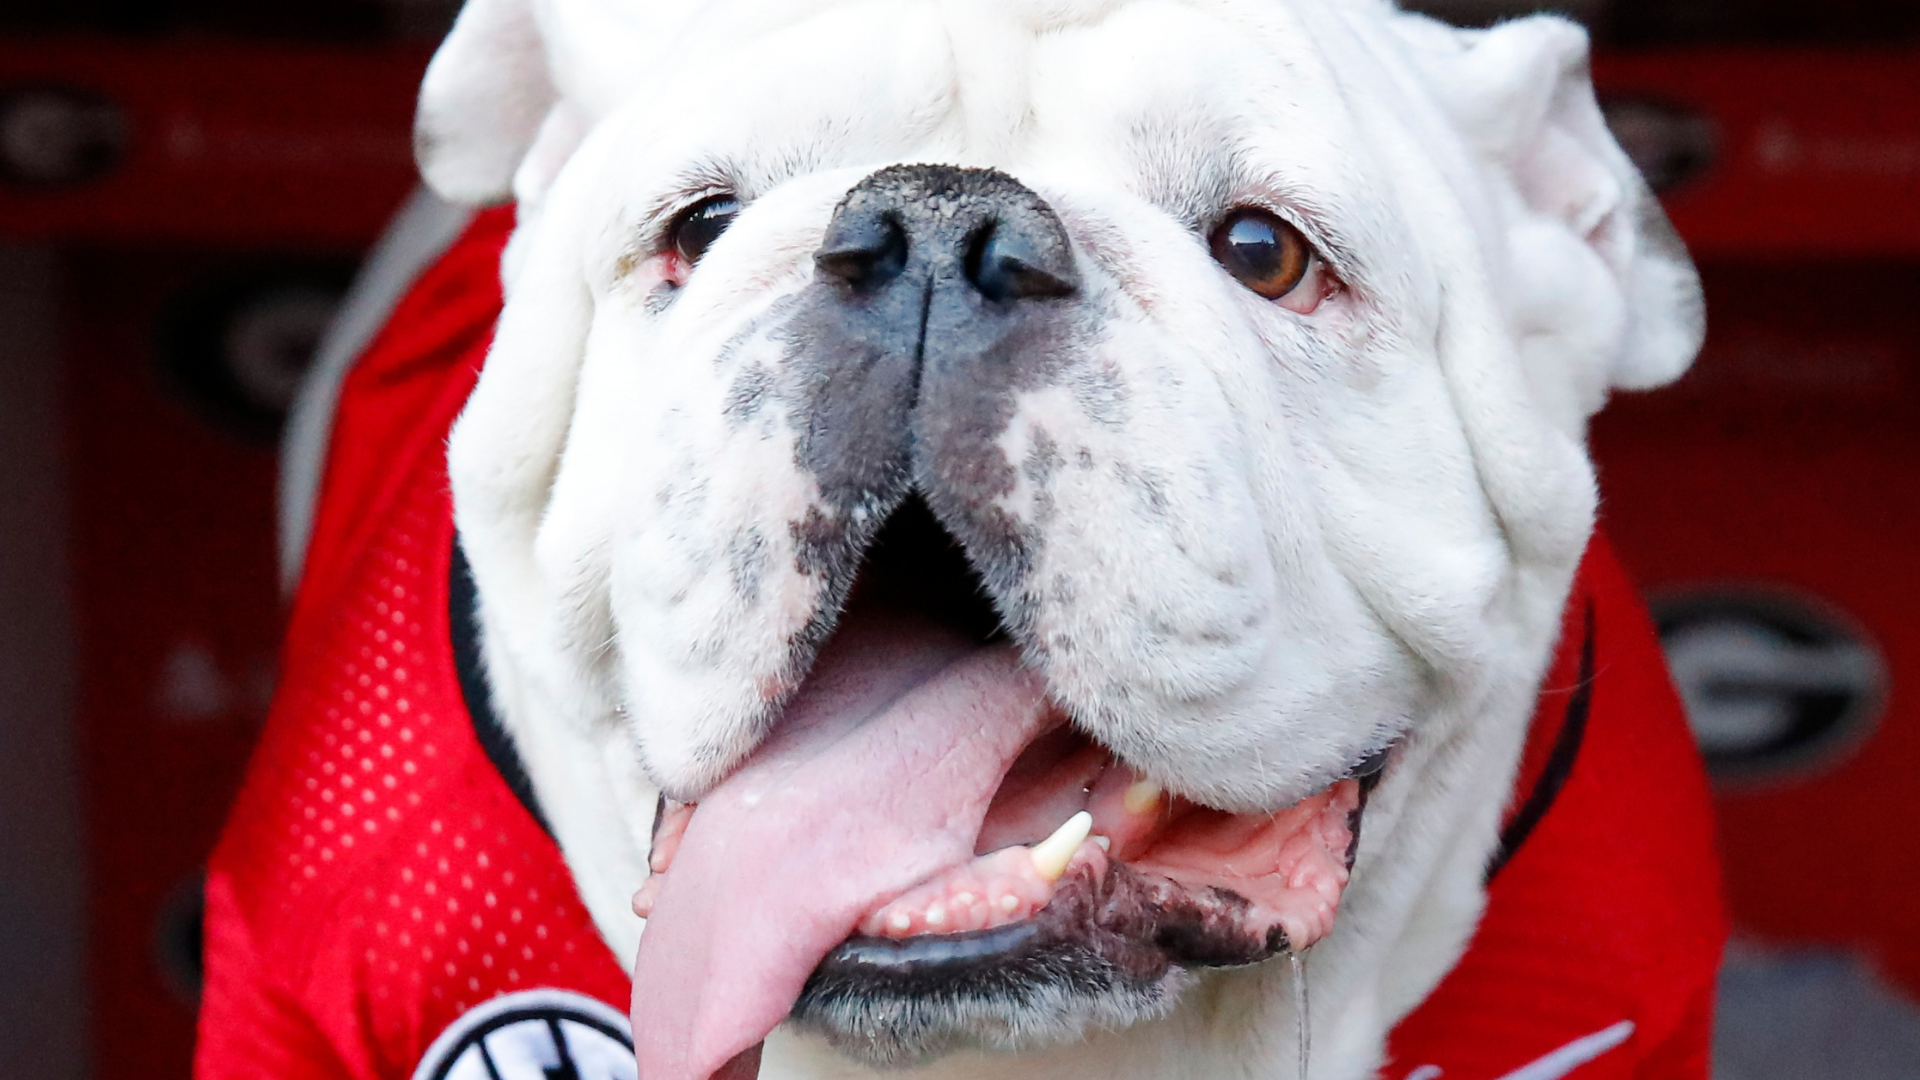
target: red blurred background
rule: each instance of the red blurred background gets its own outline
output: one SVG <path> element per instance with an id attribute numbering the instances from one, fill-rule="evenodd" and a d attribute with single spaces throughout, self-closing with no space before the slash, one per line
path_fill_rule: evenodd
<path id="1" fill-rule="evenodd" d="M 297 379 L 361 255 L 414 185 L 409 138 L 414 86 L 453 5 L 437 0 L 155 3 L 67 0 L 0 12 L 0 595 L 0 1069 L 10 1077 L 186 1077 L 197 979 L 197 880 L 271 692 L 282 609 L 275 560 L 276 437 Z M 1618 400 L 1594 425 L 1607 529 L 1651 595 L 1714 773 L 1727 880 L 1740 940 L 1727 975 L 1719 1076 L 1920 1076 L 1920 842 L 1904 822 L 1919 815 L 1920 688 L 1920 542 L 1920 6 L 1894 0 L 1590 2 L 1569 5 L 1602 42 L 1595 76 L 1618 134 L 1657 185 L 1706 278 L 1711 331 L 1701 362 L 1676 388 Z M 1500 0 L 1439 0 L 1426 6 L 1468 21 L 1516 10 Z"/>

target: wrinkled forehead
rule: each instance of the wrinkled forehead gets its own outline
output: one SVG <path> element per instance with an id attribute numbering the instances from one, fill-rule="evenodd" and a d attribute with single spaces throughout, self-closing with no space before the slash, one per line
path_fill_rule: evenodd
<path id="1" fill-rule="evenodd" d="M 1178 218 L 1192 219 L 1249 190 L 1291 201 L 1310 213 L 1334 200 L 1366 201 L 1370 174 L 1338 74 L 1340 22 L 1328 11 L 1300 12 L 1281 2 L 1191 4 L 1152 0 L 1118 3 L 1052 5 L 976 2 L 761 3 L 711 4 L 648 64 L 627 64 L 630 86 L 609 127 L 650 168 L 635 168 L 657 187 L 733 186 L 751 198 L 797 174 L 914 158 L 1004 168 L 1030 178 L 1083 175 L 1122 182 Z M 681 182 L 661 184 L 655 169 L 675 169 Z M 563 21 L 562 40 L 577 37 L 585 28 Z"/>

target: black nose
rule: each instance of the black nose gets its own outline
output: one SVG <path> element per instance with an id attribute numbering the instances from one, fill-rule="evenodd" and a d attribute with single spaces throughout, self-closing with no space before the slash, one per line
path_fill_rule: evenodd
<path id="1" fill-rule="evenodd" d="M 782 336 L 791 345 L 786 406 L 797 421 L 797 462 L 815 477 L 820 504 L 802 529 L 800 564 L 838 589 L 850 582 L 873 533 L 913 489 L 921 492 L 928 508 L 978 565 L 1000 565 L 1003 578 L 1022 555 L 996 500 L 1012 487 L 1012 471 L 998 440 L 1014 413 L 1019 393 L 1056 379 L 1095 316 L 1075 300 L 1081 283 L 1068 235 L 1054 210 L 1034 192 L 1000 171 L 914 164 L 885 168 L 856 183 L 835 210 L 816 256 L 816 279 L 797 296 Z"/>
<path id="2" fill-rule="evenodd" d="M 814 260 L 822 274 L 860 294 L 875 294 L 907 277 L 936 286 L 943 280 L 964 282 L 985 299 L 1002 303 L 1069 296 L 1079 287 L 1071 249 L 1059 218 L 1043 199 L 1013 178 L 999 171 L 935 165 L 886 167 L 853 187 L 836 211 Z"/>

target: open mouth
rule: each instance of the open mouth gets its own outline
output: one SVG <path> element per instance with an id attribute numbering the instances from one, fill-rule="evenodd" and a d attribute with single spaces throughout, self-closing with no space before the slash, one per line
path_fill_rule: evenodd
<path id="1" fill-rule="evenodd" d="M 1192 969 L 1249 964 L 1315 943 L 1330 931 L 1358 841 L 1361 808 L 1387 757 L 1382 751 L 1295 805 L 1266 814 L 1227 814 L 1170 793 L 1073 727 L 1017 656 L 961 549 L 917 497 L 893 513 L 870 549 L 833 635 L 767 740 L 736 773 L 696 804 L 665 803 L 656 822 L 649 879 L 634 905 L 649 921 L 635 978 L 641 1076 L 706 1080 L 788 1018 L 862 1061 L 897 1066 L 966 1046 L 1017 1048 L 1165 1013 Z"/>

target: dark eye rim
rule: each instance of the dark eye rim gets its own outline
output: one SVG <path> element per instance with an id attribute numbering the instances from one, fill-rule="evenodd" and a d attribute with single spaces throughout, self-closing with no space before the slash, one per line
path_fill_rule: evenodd
<path id="1" fill-rule="evenodd" d="M 1250 291 L 1268 300 L 1278 300 L 1288 295 L 1304 281 L 1317 262 L 1324 265 L 1325 261 L 1318 248 L 1298 226 L 1270 208 L 1256 204 L 1241 204 L 1233 207 L 1219 217 L 1207 233 L 1206 240 L 1211 255 L 1220 266 Z M 1263 275 L 1233 254 L 1227 246 L 1227 233 L 1236 224 L 1248 220 L 1256 220 L 1271 227 L 1276 237 L 1282 241 L 1292 240 L 1293 253 L 1298 256 L 1294 265 L 1283 265 L 1274 273 Z"/>
<path id="2" fill-rule="evenodd" d="M 677 213 L 665 232 L 664 249 L 677 255 L 690 266 L 696 264 L 715 240 L 728 228 L 743 206 L 742 199 L 733 192 L 721 191 L 702 198 Z M 715 210 L 722 207 L 728 208 L 725 213 L 715 214 Z"/>

